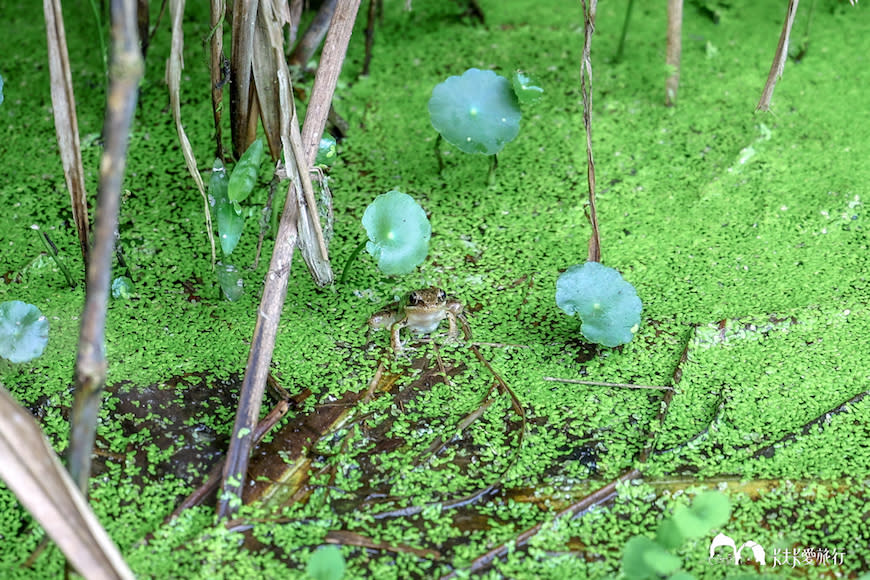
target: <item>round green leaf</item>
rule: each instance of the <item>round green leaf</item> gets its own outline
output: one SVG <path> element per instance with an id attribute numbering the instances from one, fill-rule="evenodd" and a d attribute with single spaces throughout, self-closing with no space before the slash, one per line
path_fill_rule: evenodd
<path id="1" fill-rule="evenodd" d="M 306 567 L 307 574 L 316 580 L 341 580 L 345 573 L 346 564 L 340 549 L 336 546 L 332 545 L 321 546 L 310 557 Z"/>
<path id="2" fill-rule="evenodd" d="M 431 235 L 431 226 L 422 207 L 409 195 L 394 190 L 379 196 L 368 206 L 363 215 L 362 222 L 369 239 L 366 249 L 377 262 L 382 272 L 388 275 L 400 275 L 409 273 L 422 263 L 428 253 L 428 246 Z"/>
<path id="3" fill-rule="evenodd" d="M 633 286 L 624 280 L 618 271 L 595 262 L 587 262 L 581 265 L 572 266 L 559 277 L 556 286 L 556 301 L 558 306 L 569 315 L 578 314 L 581 320 L 581 332 L 587 340 L 605 346 L 612 347 L 627 343 L 633 338 L 639 326 L 642 304 Z"/>
<path id="4" fill-rule="evenodd" d="M 681 563 L 680 559 L 669 552 L 663 547 L 646 536 L 634 536 L 627 541 L 623 552 L 622 567 L 623 574 L 628 578 L 639 580 L 642 579 L 655 578 L 672 573 L 680 567 Z"/>
<path id="5" fill-rule="evenodd" d="M 432 125 L 447 141 L 467 153 L 496 154 L 518 135 L 521 113 L 517 100 L 509 81 L 493 72 L 471 68 L 460 76 L 453 76 L 435 87 L 428 105 Z"/>
<path id="6" fill-rule="evenodd" d="M 26 362 L 38 357 L 42 354 L 48 340 L 49 324 L 46 318 L 36 306 L 19 301 L 0 302 L 0 355 L 14 363 Z"/>
<path id="7" fill-rule="evenodd" d="M 542 97 L 544 90 L 540 87 L 535 85 L 534 81 L 527 75 L 517 70 L 512 77 L 512 86 L 517 98 L 521 104 L 533 104 L 539 101 Z"/>

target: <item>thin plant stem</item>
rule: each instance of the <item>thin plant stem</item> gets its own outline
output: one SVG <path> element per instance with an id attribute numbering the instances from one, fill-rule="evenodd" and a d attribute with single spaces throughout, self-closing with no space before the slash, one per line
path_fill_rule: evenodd
<path id="1" fill-rule="evenodd" d="M 103 62 L 105 75 L 108 79 L 108 55 L 105 42 L 101 16 L 95 0 L 90 0 L 90 4 L 94 15 L 100 47 L 100 52 Z"/>
<path id="2" fill-rule="evenodd" d="M 438 166 L 438 174 L 440 175 L 443 173 L 444 165 L 443 159 L 440 148 L 443 140 L 442 136 L 439 132 L 435 142 L 434 150 Z"/>
<path id="3" fill-rule="evenodd" d="M 62 272 L 71 288 L 75 288 L 76 284 L 67 268 L 62 263 L 59 259 L 58 250 L 45 233 L 40 230 L 35 226 L 33 228 L 42 242 L 46 250 L 55 263 Z"/>
<path id="4" fill-rule="evenodd" d="M 629 0 L 625 15 L 617 51 L 615 57 L 615 61 L 618 62 L 622 60 L 626 37 L 634 2 L 634 0 Z"/>
<path id="5" fill-rule="evenodd" d="M 493 154 L 491 157 L 491 160 L 487 178 L 488 185 L 493 185 L 495 182 L 495 174 L 498 164 L 497 154 Z"/>
<path id="6" fill-rule="evenodd" d="M 340 279 L 340 283 L 343 284 L 346 282 L 346 279 L 352 263 L 357 257 L 362 250 L 367 244 L 367 240 L 365 240 L 359 244 L 352 253 L 345 264 Z"/>

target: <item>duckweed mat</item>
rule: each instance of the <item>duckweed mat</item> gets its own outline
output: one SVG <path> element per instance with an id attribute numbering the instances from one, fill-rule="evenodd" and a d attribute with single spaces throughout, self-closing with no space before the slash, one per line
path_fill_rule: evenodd
<path id="1" fill-rule="evenodd" d="M 501 551 L 476 574 L 486 578 L 610 578 L 618 575 L 623 547 L 636 534 L 652 536 L 661 519 L 705 489 L 720 489 L 732 501 L 732 517 L 722 529 L 686 544 L 676 554 L 696 578 L 722 578 L 745 572 L 775 577 L 857 577 L 870 568 L 867 495 L 870 470 L 867 216 L 870 151 L 866 5 L 817 1 L 804 48 L 809 6 L 799 6 L 792 52 L 769 114 L 754 113 L 783 22 L 785 5 L 743 1 L 685 3 L 681 89 L 676 108 L 664 108 L 665 6 L 636 3 L 622 60 L 614 60 L 627 1 L 601 3 L 593 43 L 593 128 L 603 260 L 635 286 L 645 306 L 636 339 L 618 349 L 598 349 L 583 342 L 578 322 L 557 310 L 554 297 L 557 275 L 586 258 L 586 158 L 579 87 L 582 16 L 579 5 L 526 0 L 480 1 L 486 24 L 474 23 L 459 3 L 416 0 L 407 13 L 402 2 L 385 2 L 376 27 L 371 73 L 363 78 L 364 17 L 357 25 L 334 105 L 350 126 L 328 179 L 337 212 L 330 252 L 337 271 L 362 239 L 361 213 L 377 195 L 396 188 L 413 196 L 429 213 L 433 231 L 429 257 L 415 273 L 385 278 L 366 255 L 353 265 L 347 283 L 317 290 L 300 261 L 295 261 L 271 373 L 292 399 L 289 412 L 256 453 L 273 469 L 305 460 L 292 504 L 253 502 L 229 526 L 217 525 L 208 503 L 164 521 L 221 457 L 230 432 L 268 259 L 254 260 L 270 168 L 264 167 L 233 259 L 245 282 L 238 302 L 224 300 L 212 268 L 200 197 L 183 164 L 163 79 L 170 34 L 164 21 L 150 44 L 131 143 L 118 238 L 135 281 L 131 297 L 110 301 L 106 342 L 110 386 L 100 418 L 91 505 L 139 578 L 304 577 L 309 556 L 322 544 L 338 543 L 348 564 L 347 578 L 426 578 L 466 574 L 485 553 Z M 0 299 L 36 304 L 52 324 L 46 353 L 28 364 L 2 366 L 0 382 L 38 418 L 55 450 L 65 451 L 83 289 L 79 254 L 54 133 L 42 18 L 38 6 L 1 0 L 0 68 L 5 99 L 0 106 L 0 199 Z M 426 104 L 433 86 L 470 68 L 529 72 L 545 90 L 543 101 L 523 112 L 519 136 L 501 152 L 494 185 L 487 184 L 488 159 L 442 146 L 445 168 L 439 176 Z M 367 331 L 368 317 L 407 291 L 437 285 L 462 302 L 473 338 L 449 342 L 444 328 L 425 341 L 410 338 L 406 357 L 391 360 L 388 333 Z M 100 154 L 105 75 L 91 11 L 67 8 L 66 21 L 88 189 L 93 203 Z M 207 178 L 214 155 L 207 52 L 199 42 L 209 34 L 207 2 L 193 1 L 186 6 L 182 116 L 200 168 Z M 64 560 L 54 547 L 22 567 L 45 534 L 0 484 L 0 577 L 59 578 Z M 740 545 L 754 541 L 766 551 L 765 563 L 732 563 L 723 547 L 710 559 L 710 543 L 719 531 Z M 46 232 L 80 284 L 71 288 L 32 230 Z M 612 493 L 575 516 L 558 514 L 622 476 Z M 470 341 L 522 402 L 524 421 L 471 348 Z M 368 401 L 342 398 L 366 392 L 382 363 L 394 380 Z M 344 399 L 347 420 L 303 431 Z M 274 489 L 290 485 L 264 469 L 255 486 Z M 549 378 L 609 384 L 556 383 Z"/>

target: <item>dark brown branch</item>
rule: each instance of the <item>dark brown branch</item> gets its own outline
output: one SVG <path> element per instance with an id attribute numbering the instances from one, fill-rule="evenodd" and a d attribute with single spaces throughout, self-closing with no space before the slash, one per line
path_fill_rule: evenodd
<path id="1" fill-rule="evenodd" d="M 109 85 L 104 126 L 105 148 L 101 160 L 95 228 L 95 240 L 87 270 L 87 291 L 81 326 L 76 364 L 76 390 L 71 416 L 71 426 L 69 468 L 73 479 L 83 492 L 87 493 L 91 459 L 98 414 L 105 382 L 107 364 L 104 351 L 104 334 L 111 273 L 111 265 L 129 137 L 138 95 L 138 86 L 143 74 L 144 64 L 138 44 L 136 6 L 135 0 L 113 0 L 111 4 L 112 38 L 112 52 L 109 70 Z"/>
<path id="2" fill-rule="evenodd" d="M 218 500 L 218 516 L 227 518 L 237 511 L 242 501 L 242 493 L 260 409 L 274 349 L 280 317 L 287 292 L 293 256 L 300 235 L 297 225 L 303 196 L 298 185 L 308 177 L 307 166 L 302 167 L 303 163 L 298 145 L 294 147 L 291 143 L 298 140 L 298 129 L 288 69 L 283 59 L 281 28 L 276 11 L 270 2 L 264 2 L 262 9 L 270 11 L 265 20 L 270 42 L 278 64 L 276 81 L 279 89 L 281 134 L 283 157 L 288 165 L 284 170 L 284 177 L 292 176 L 278 230 L 256 322 L 226 462 L 222 476 L 222 492 Z"/>
<path id="3" fill-rule="evenodd" d="M 62 12 L 59 0 L 43 0 L 48 46 L 48 56 L 51 81 L 51 93 L 56 132 L 67 188 L 70 194 L 72 212 L 84 264 L 88 265 L 89 243 L 89 223 L 78 127 L 75 101 L 69 63 Z"/>

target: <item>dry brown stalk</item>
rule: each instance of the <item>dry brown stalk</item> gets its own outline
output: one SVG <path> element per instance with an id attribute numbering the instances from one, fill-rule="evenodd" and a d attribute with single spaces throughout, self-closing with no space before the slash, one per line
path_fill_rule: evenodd
<path id="1" fill-rule="evenodd" d="M 56 132 L 67 188 L 70 194 L 72 212 L 84 264 L 88 264 L 89 244 L 89 223 L 86 193 L 74 94 L 73 89 L 60 0 L 43 0 L 48 46 L 48 56 L 51 81 L 51 93 Z"/>

